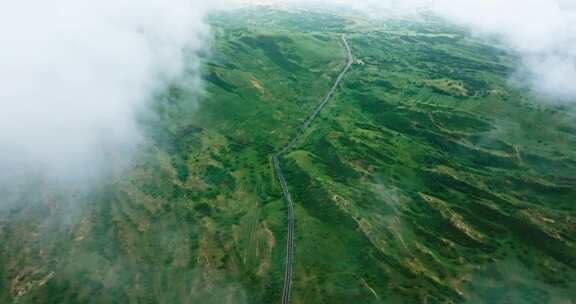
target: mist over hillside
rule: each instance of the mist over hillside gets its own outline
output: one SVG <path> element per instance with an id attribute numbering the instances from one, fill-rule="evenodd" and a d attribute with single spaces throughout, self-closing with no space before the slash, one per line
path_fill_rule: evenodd
<path id="1" fill-rule="evenodd" d="M 576 301 L 576 205 L 576 111 L 574 101 L 574 9 L 570 1 L 422 0 L 385 1 L 199 0 L 126 0 L 89 3 L 67 0 L 48 3 L 28 0 L 0 4 L 0 233 L 0 303 L 343 303 L 571 303 Z"/>
<path id="2" fill-rule="evenodd" d="M 5 167 L 44 167 L 48 174 L 72 179 L 99 175 L 106 163 L 115 162 L 120 166 L 128 161 L 141 137 L 135 122 L 135 111 L 147 109 L 147 102 L 170 83 L 178 80 L 187 69 L 189 85 L 198 85 L 197 91 L 201 91 L 200 79 L 196 75 L 200 60 L 196 54 L 209 50 L 210 28 L 204 21 L 205 15 L 217 9 L 233 9 L 241 5 L 284 5 L 288 7 L 313 6 L 351 8 L 375 18 L 390 18 L 402 16 L 418 19 L 419 14 L 435 14 L 468 28 L 480 38 L 495 39 L 506 49 L 518 55 L 521 59 L 512 80 L 552 99 L 574 102 L 576 94 L 576 20 L 573 8 L 568 1 L 536 0 L 525 1 L 425 0 L 393 1 L 341 1 L 335 0 L 311 1 L 201 1 L 179 0 L 169 5 L 155 0 L 87 3 L 63 0 L 50 4 L 30 0 L 3 5 L 0 37 L 3 47 L 1 82 L 4 88 L 0 97 L 3 109 L 0 115 L 0 131 L 1 161 Z"/>
<path id="3" fill-rule="evenodd" d="M 119 161 L 114 166 L 120 166 L 128 160 L 141 138 L 135 119 L 137 111 L 146 110 L 148 101 L 173 82 L 178 81 L 185 71 L 191 85 L 197 85 L 199 63 L 198 52 L 207 52 L 210 30 L 203 20 L 208 10 L 217 4 L 183 0 L 173 1 L 168 6 L 164 1 L 146 0 L 99 1 L 93 3 L 63 0 L 49 2 L 25 0 L 1 5 L 0 20 L 1 67 L 0 80 L 3 89 L 0 93 L 0 167 L 43 169 L 45 174 L 69 180 L 91 178 L 97 176 L 109 162 Z"/>

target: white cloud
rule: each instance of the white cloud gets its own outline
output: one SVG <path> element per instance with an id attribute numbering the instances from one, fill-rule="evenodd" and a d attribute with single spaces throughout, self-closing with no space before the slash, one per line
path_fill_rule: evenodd
<path id="1" fill-rule="evenodd" d="M 548 95 L 553 98 L 575 100 L 576 96 L 576 18 L 575 3 L 570 0 L 509 0 L 505 1 L 497 0 L 437 0 L 417 1 L 409 1 L 424 5 L 438 14 L 452 21 L 467 27 L 481 36 L 497 37 L 503 44 L 521 57 L 522 66 L 517 68 L 527 83 L 536 93 Z"/>
<path id="2" fill-rule="evenodd" d="M 462 0 L 458 1 L 448 0 L 437 0 L 432 2 L 432 7 L 435 11 L 451 20 L 466 26 L 483 35 L 491 35 L 497 37 L 521 57 L 523 64 L 518 70 L 524 73 L 524 77 L 537 93 L 549 95 L 554 98 L 571 99 L 576 98 L 576 14 L 574 10 L 569 9 L 568 1 L 560 2 L 552 0 L 513 0 L 509 1 L 489 0 Z"/>
<path id="3" fill-rule="evenodd" d="M 96 1 L 74 0 L 19 0 L 0 3 L 0 148 L 0 169 L 21 168 L 25 165 L 47 167 L 50 173 L 62 174 L 75 178 L 82 174 L 93 174 L 105 155 L 122 156 L 137 143 L 138 137 L 133 115 L 135 108 L 142 104 L 167 81 L 178 78 L 184 69 L 183 52 L 185 48 L 193 51 L 205 48 L 208 29 L 202 18 L 214 2 L 186 0 L 102 0 Z"/>

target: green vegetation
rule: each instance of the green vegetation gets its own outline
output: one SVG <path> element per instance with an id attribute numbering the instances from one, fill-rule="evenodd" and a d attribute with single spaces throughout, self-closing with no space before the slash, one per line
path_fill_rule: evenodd
<path id="1" fill-rule="evenodd" d="M 346 33 L 357 60 L 336 95 L 295 148 L 282 161 L 296 207 L 293 303 L 570 303 L 576 300 L 576 178 L 576 123 L 565 106 L 541 103 L 506 82 L 515 60 L 501 51 L 465 38 L 466 33 L 431 18 L 418 23 L 390 20 L 374 26 L 365 20 L 325 13 L 254 10 L 231 11 L 211 18 L 215 34 L 213 52 L 203 66 L 206 91 L 200 99 L 191 88 L 176 83 L 153 102 L 154 114 L 140 118 L 146 140 L 133 167 L 88 192 L 29 178 L 18 193 L 2 196 L 14 206 L 0 212 L 0 303 L 273 303 L 280 300 L 284 268 L 286 210 L 269 158 L 294 135 L 328 89 L 346 61 L 339 35 Z"/>

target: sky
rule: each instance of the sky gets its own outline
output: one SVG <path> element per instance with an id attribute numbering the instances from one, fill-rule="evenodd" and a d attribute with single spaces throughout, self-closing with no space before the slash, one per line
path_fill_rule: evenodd
<path id="1" fill-rule="evenodd" d="M 187 65 L 198 66 L 199 58 L 193 54 L 207 51 L 210 47 L 210 29 L 203 19 L 211 10 L 234 6 L 243 0 L 101 0 L 97 1 L 75 0 L 20 0 L 0 2 L 0 158 L 0 172 L 10 172 L 28 168 L 44 168 L 51 174 L 75 179 L 97 174 L 98 169 L 110 161 L 109 155 L 119 158 L 130 155 L 141 140 L 133 114 L 169 82 L 179 79 Z M 297 4 L 319 2 L 328 5 L 350 6 L 377 18 L 397 14 L 414 14 L 425 8 L 469 29 L 479 37 L 495 38 L 521 58 L 517 74 L 534 93 L 547 95 L 552 99 L 576 100 L 576 0 L 413 0 L 259 0 L 264 2 Z M 184 62 L 184 49 L 192 56 Z"/>

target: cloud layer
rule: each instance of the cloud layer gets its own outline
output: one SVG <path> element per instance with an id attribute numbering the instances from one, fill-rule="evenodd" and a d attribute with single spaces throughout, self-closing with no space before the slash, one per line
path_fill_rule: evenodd
<path id="1" fill-rule="evenodd" d="M 521 58 L 522 66 L 518 66 L 518 75 L 536 94 L 542 94 L 554 99 L 576 101 L 576 4 L 570 0 L 451 0 L 411 0 L 395 1 L 389 1 L 398 8 L 406 10 L 421 8 L 429 9 L 450 21 L 463 25 L 482 37 L 495 38 Z M 374 7 L 366 4 L 373 11 Z"/>
<path id="2" fill-rule="evenodd" d="M 435 11 L 451 20 L 464 25 L 481 34 L 494 36 L 509 47 L 521 57 L 523 65 L 519 69 L 523 74 L 529 85 L 537 92 L 555 98 L 576 100 L 576 54 L 576 12 L 574 8 L 574 3 L 568 0 L 511 0 L 507 1 L 491 0 L 461 0 L 457 1 L 445 0 L 432 1 L 432 7 Z"/>
<path id="3" fill-rule="evenodd" d="M 21 169 L 27 167 L 44 167 L 51 173 L 77 177 L 95 174 L 99 165 L 113 157 L 125 155 L 137 143 L 138 135 L 133 117 L 134 110 L 167 82 L 178 78 L 184 70 L 183 50 L 193 53 L 206 47 L 207 26 L 202 19 L 212 5 L 192 0 L 107 0 L 93 1 L 59 0 L 52 1 L 20 0 L 3 2 L 0 7 L 0 86 L 0 169 Z"/>

